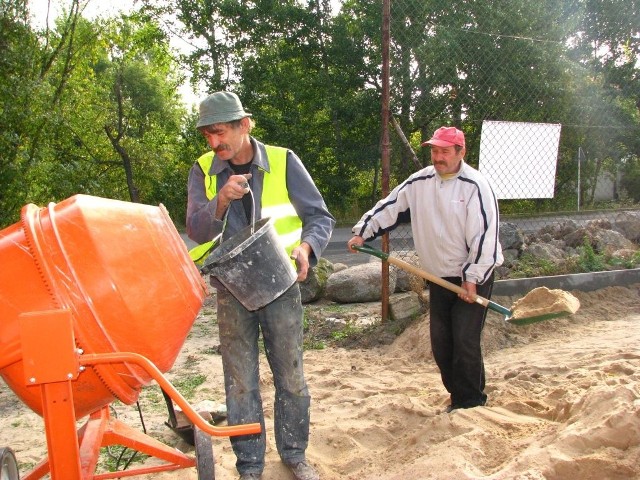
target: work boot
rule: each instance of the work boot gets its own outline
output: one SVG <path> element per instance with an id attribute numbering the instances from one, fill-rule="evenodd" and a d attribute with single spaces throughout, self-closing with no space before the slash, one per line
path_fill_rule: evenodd
<path id="1" fill-rule="evenodd" d="M 257 473 L 245 473 L 240 475 L 239 480 L 261 480 L 262 476 L 261 474 Z"/>
<path id="2" fill-rule="evenodd" d="M 287 464 L 287 466 L 293 474 L 295 480 L 320 480 L 320 477 L 316 470 L 305 460 L 301 462 L 293 464 Z"/>

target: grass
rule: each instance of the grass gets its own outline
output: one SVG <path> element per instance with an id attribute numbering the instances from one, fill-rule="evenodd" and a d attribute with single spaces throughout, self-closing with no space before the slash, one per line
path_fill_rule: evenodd
<path id="1" fill-rule="evenodd" d="M 357 328 L 353 322 L 347 321 L 344 325 L 340 330 L 334 331 L 331 333 L 331 337 L 335 340 L 343 340 L 358 334 L 364 329 L 360 328 Z"/>
<path id="2" fill-rule="evenodd" d="M 542 276 L 551 276 L 625 269 L 640 268 L 640 250 L 626 258 L 615 257 L 596 251 L 585 237 L 583 245 L 577 248 L 577 254 L 557 263 L 525 253 L 514 264 L 506 278 L 528 278 Z"/>
<path id="3" fill-rule="evenodd" d="M 207 377 L 203 374 L 196 374 L 182 377 L 178 379 L 173 382 L 174 387 L 179 391 L 186 400 L 191 400 L 194 398 L 197 388 L 205 382 Z"/>
<path id="4" fill-rule="evenodd" d="M 142 464 L 146 458 L 149 458 L 149 455 L 128 448 L 120 445 L 113 445 L 106 447 L 102 447 L 100 451 L 100 458 L 98 464 L 98 469 L 107 472 L 116 472 L 125 470 L 132 464 Z"/>

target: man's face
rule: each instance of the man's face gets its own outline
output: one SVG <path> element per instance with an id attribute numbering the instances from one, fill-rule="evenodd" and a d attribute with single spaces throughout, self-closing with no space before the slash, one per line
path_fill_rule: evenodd
<path id="1" fill-rule="evenodd" d="M 442 175 L 455 173 L 459 170 L 465 151 L 464 147 L 459 151 L 457 151 L 455 146 L 441 147 L 433 145 L 431 147 L 431 160 L 437 172 Z"/>
<path id="2" fill-rule="evenodd" d="M 243 119 L 240 125 L 234 127 L 232 124 L 224 123 L 209 125 L 203 128 L 202 132 L 206 139 L 209 145 L 215 152 L 219 159 L 227 161 L 232 161 L 246 144 L 246 136 L 245 119 Z"/>

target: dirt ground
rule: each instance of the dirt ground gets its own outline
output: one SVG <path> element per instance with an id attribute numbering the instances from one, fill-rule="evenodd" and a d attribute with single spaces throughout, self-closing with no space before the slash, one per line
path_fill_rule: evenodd
<path id="1" fill-rule="evenodd" d="M 308 458 L 325 479 L 568 479 L 640 479 L 640 283 L 626 287 L 610 287 L 590 293 L 574 292 L 582 307 L 573 315 L 526 326 L 507 325 L 499 315 L 490 311 L 483 336 L 489 401 L 486 407 L 442 413 L 449 401 L 430 353 L 427 314 L 407 324 L 380 323 L 380 303 L 344 305 L 322 302 L 307 306 L 305 369 L 312 397 L 311 434 Z M 224 393 L 213 298 L 206 301 L 172 369 L 165 375 L 193 405 L 207 404 L 222 412 Z M 47 454 L 42 419 L 31 411 L 2 383 L 0 387 L 0 446 L 9 446 L 16 452 L 22 475 Z M 141 416 L 135 407 L 114 402 L 112 414 L 133 428 L 142 430 L 141 414 L 148 435 L 193 455 L 193 448 L 166 426 L 167 408 L 156 384 L 144 388 L 139 400 Z M 273 385 L 266 359 L 261 360 L 261 384 L 267 423 L 268 451 L 264 480 L 287 480 L 291 478 L 278 459 L 273 436 Z M 234 457 L 227 438 L 213 438 L 213 448 L 217 480 L 237 479 Z M 136 477 L 151 480 L 187 480 L 199 478 L 195 467 L 176 471 Z M 101 469 L 115 466 L 120 451 L 114 449 L 101 455 Z M 517 298 L 498 296 L 494 300 L 509 307 Z M 157 459 L 147 458 L 144 465 L 157 464 Z M 140 459 L 134 459 L 129 469 L 140 465 Z"/>

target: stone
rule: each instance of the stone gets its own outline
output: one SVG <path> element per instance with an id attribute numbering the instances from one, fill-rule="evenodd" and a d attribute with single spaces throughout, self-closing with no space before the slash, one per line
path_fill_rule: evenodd
<path id="1" fill-rule="evenodd" d="M 392 319 L 399 322 L 404 322 L 413 319 L 422 313 L 422 305 L 419 296 L 416 292 L 410 291 L 408 292 L 397 293 L 390 296 L 389 303 L 389 311 Z"/>
<path id="2" fill-rule="evenodd" d="M 333 273 L 328 279 L 325 290 L 325 297 L 333 301 L 340 303 L 350 303 L 371 302 L 381 300 L 381 287 L 382 283 L 381 272 L 381 266 L 379 262 L 372 262 L 354 266 L 338 272 Z M 389 291 L 394 292 L 396 285 L 396 280 L 395 275 L 390 275 L 389 284 Z"/>
<path id="3" fill-rule="evenodd" d="M 500 222 L 499 238 L 500 242 L 503 249 L 513 249 L 518 250 L 522 248 L 524 241 L 524 237 L 521 231 L 517 227 L 514 223 L 504 222 Z"/>
<path id="4" fill-rule="evenodd" d="M 307 277 L 304 282 L 300 282 L 300 286 L 302 303 L 309 303 L 317 300 L 323 296 L 327 281 L 334 271 L 334 266 L 330 261 L 324 258 L 320 258 L 318 262 L 314 267 L 310 268 Z"/>

